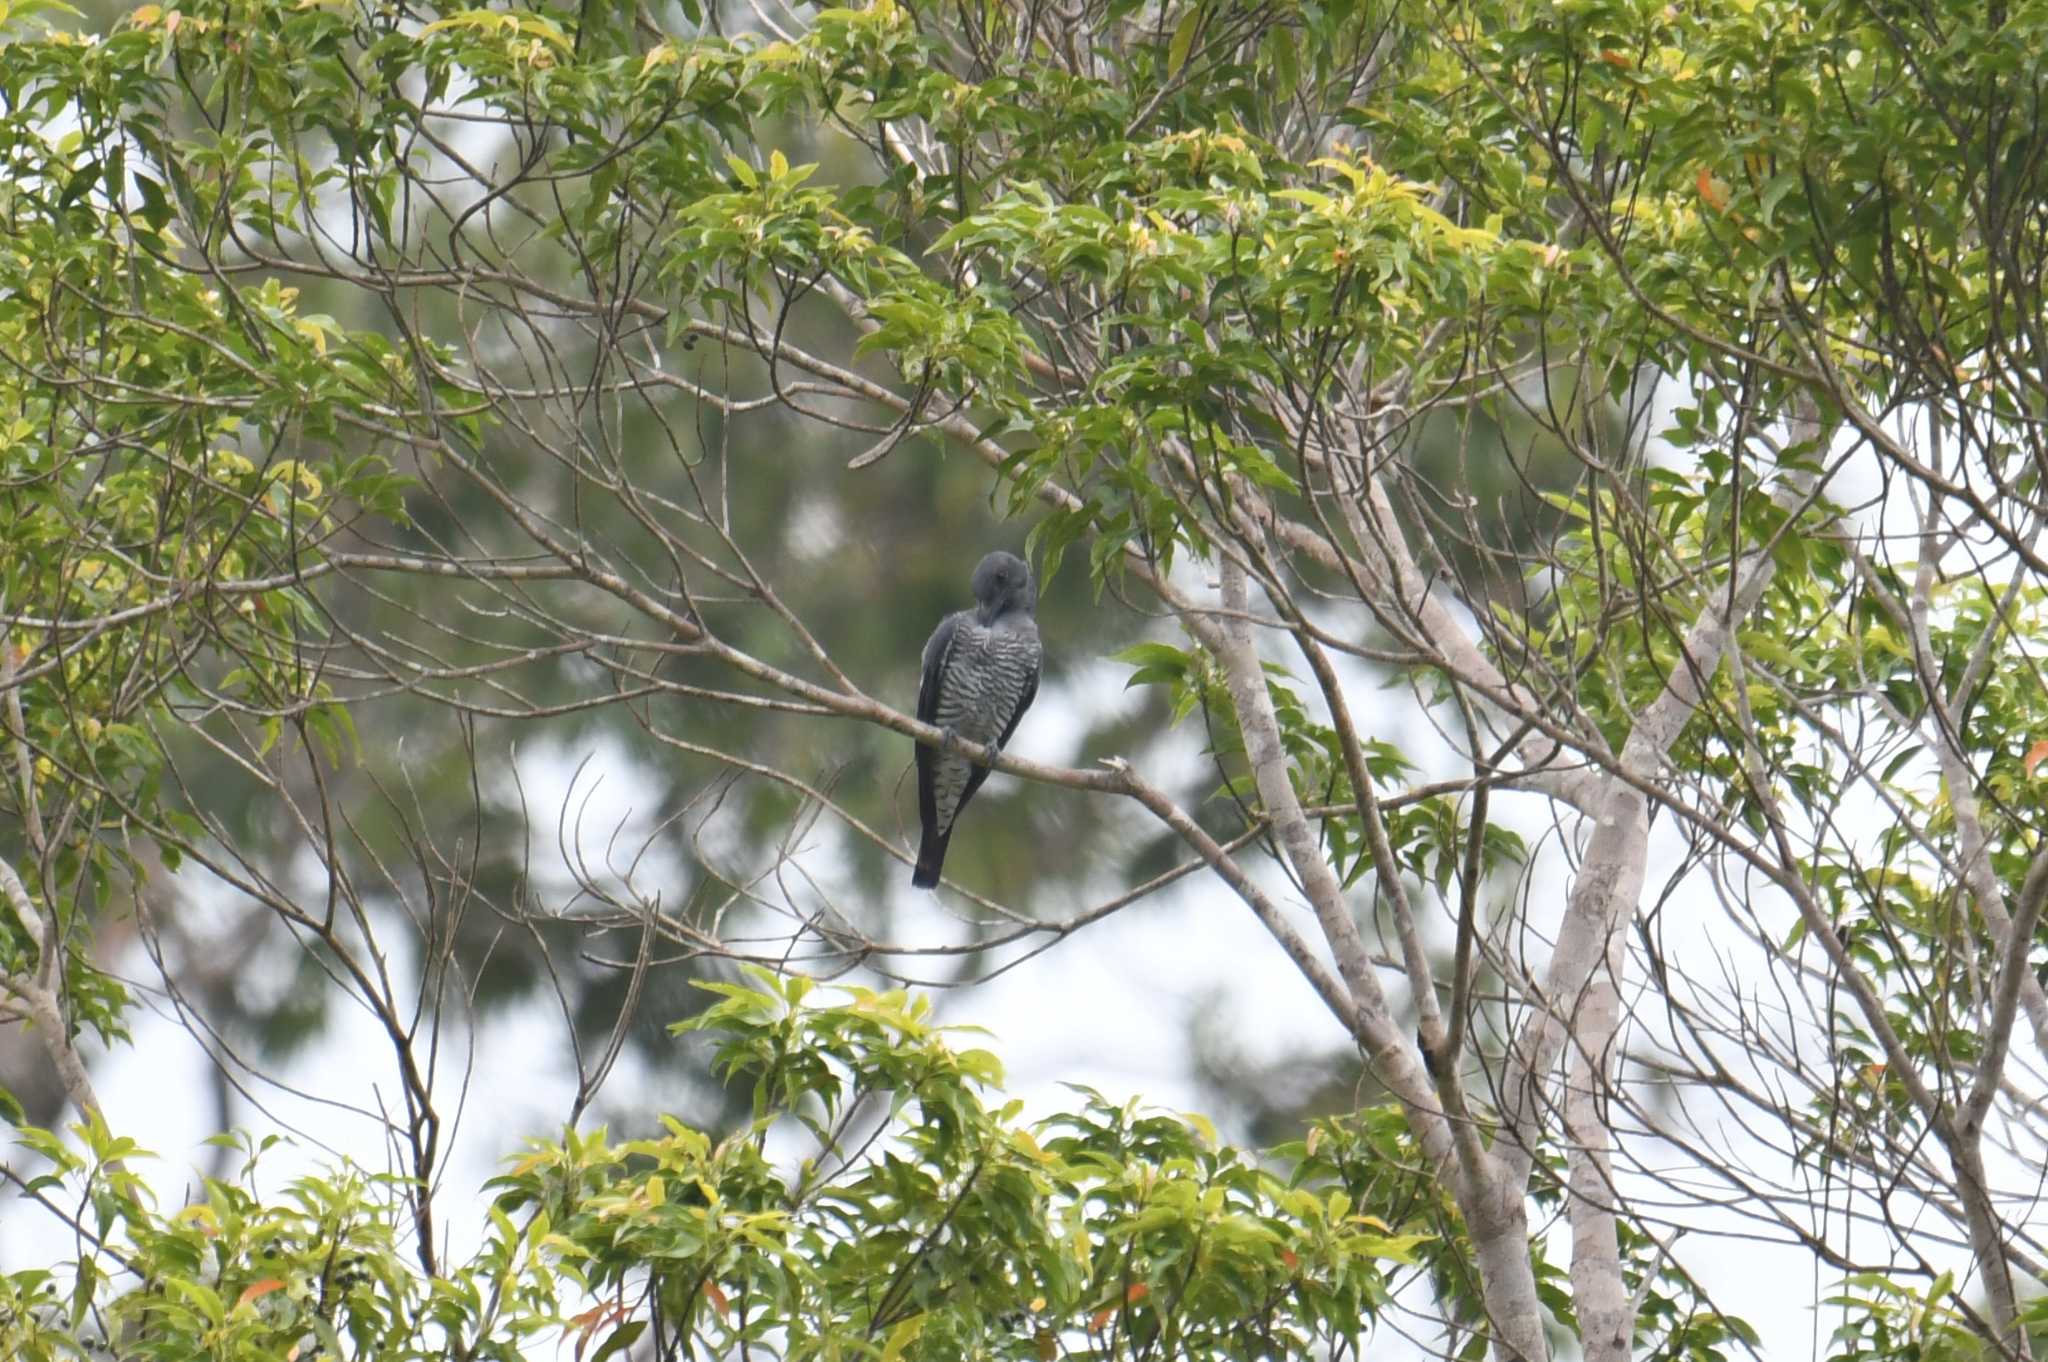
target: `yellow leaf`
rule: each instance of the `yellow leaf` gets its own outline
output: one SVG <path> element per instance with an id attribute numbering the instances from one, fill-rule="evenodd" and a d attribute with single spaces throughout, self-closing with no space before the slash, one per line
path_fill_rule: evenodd
<path id="1" fill-rule="evenodd" d="M 881 1362 L 898 1362 L 904 1350 L 922 1333 L 928 1314 L 921 1312 L 903 1320 L 892 1329 L 882 1351 Z"/>

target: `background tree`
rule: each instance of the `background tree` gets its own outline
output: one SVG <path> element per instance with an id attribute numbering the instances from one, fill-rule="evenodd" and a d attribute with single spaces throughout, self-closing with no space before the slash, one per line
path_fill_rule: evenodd
<path id="1" fill-rule="evenodd" d="M 98 1110 L 74 1032 L 119 1034 L 128 1001 L 89 929 L 130 905 L 163 986 L 243 1072 L 222 941 L 295 947 L 303 978 L 261 1034 L 312 1028 L 332 998 L 367 1005 L 388 1036 L 401 1098 L 390 1112 L 418 1270 L 444 1271 L 432 1197 L 452 1084 L 443 1027 L 547 981 L 578 1050 L 573 1126 L 626 1045 L 683 1008 L 685 969 L 753 962 L 798 976 L 994 968 L 1190 877 L 1254 915 L 1310 983 L 1370 1078 L 1345 1132 L 1413 1176 L 1366 1177 L 1357 1206 L 1418 1236 L 1433 1347 L 1540 1359 L 1566 1334 L 1589 1359 L 1718 1348 L 1741 1330 L 1692 1288 L 1680 1235 L 1761 1234 L 1802 1244 L 1843 1281 L 1836 1352 L 2032 1353 L 2044 1080 L 2041 607 L 2043 149 L 2036 10 L 1764 5 L 876 4 L 857 10 L 149 5 L 116 18 L 97 41 L 38 33 L 7 48 L 0 307 L 6 418 L 7 991 L 78 1109 Z M 1114 632 L 1158 722 L 1076 721 L 1061 764 L 1004 756 L 937 917 L 906 898 L 906 739 L 915 650 L 989 540 L 978 503 L 1031 524 L 1056 671 Z M 576 804 L 528 806 L 518 743 L 578 757 L 616 743 L 657 773 L 661 813 L 586 852 Z M 1210 762 L 1191 778 L 1156 739 L 1169 717 L 1199 734 Z M 1363 716 L 1388 680 L 1409 693 L 1407 717 L 1376 734 Z M 535 870 L 535 837 L 556 838 L 568 873 Z M 650 1347 L 681 1305 L 652 1291 Z"/>

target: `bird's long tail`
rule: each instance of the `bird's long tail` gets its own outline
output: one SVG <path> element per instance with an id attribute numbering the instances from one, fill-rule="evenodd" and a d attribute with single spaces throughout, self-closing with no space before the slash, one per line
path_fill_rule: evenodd
<path id="1" fill-rule="evenodd" d="M 938 883 L 950 838 L 951 829 L 941 832 L 927 829 L 921 840 L 918 858 L 912 881 L 914 887 L 933 888 Z"/>

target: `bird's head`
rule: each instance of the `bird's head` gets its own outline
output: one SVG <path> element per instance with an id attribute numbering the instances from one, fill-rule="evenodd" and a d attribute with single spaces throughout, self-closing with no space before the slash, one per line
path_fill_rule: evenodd
<path id="1" fill-rule="evenodd" d="M 980 606 L 977 615 L 982 624 L 987 625 L 1012 609 L 1030 613 L 1035 609 L 1036 593 L 1029 564 L 1015 555 L 1001 550 L 987 555 L 976 568 L 972 580 L 973 591 Z"/>

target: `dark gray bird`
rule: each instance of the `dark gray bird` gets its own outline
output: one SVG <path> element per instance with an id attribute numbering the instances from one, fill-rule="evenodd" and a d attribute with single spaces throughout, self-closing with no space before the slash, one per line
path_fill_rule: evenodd
<path id="1" fill-rule="evenodd" d="M 988 554 L 973 573 L 972 588 L 979 607 L 949 615 L 941 622 L 925 646 L 916 717 L 959 737 L 1000 748 L 1007 743 L 1037 693 L 1043 652 L 1034 616 L 1036 593 L 1029 565 L 1013 554 L 999 551 Z M 913 885 L 927 888 L 936 886 L 956 819 L 989 774 L 989 768 L 971 763 L 966 756 L 919 744 L 916 756 L 922 837 Z"/>

